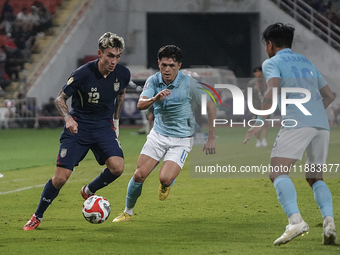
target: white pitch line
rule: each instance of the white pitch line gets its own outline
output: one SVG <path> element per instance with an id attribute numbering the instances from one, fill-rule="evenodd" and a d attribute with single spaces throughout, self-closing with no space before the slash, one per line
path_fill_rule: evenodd
<path id="1" fill-rule="evenodd" d="M 33 186 L 32 186 L 21 188 L 14 190 L 7 191 L 3 192 L 0 192 L 0 195 L 2 195 L 18 192 L 25 190 L 28 190 L 29 189 L 42 187 L 46 185 L 46 183 L 44 184 L 40 184 Z M 79 180 L 74 180 L 68 181 L 68 183 L 84 181 L 88 181 L 90 179 L 81 179 Z M 120 176 L 131 174 L 130 175 L 133 173 L 124 173 Z"/>
<path id="2" fill-rule="evenodd" d="M 14 190 L 4 192 L 0 192 L 0 195 L 12 193 L 21 191 L 29 189 L 41 187 L 45 186 L 45 184 L 38 184 L 40 185 L 26 187 Z"/>

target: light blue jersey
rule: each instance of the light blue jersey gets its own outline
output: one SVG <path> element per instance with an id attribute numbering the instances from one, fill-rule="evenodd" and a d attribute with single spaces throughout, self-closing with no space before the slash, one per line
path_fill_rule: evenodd
<path id="1" fill-rule="evenodd" d="M 161 73 L 159 72 L 149 77 L 146 82 L 143 91 L 140 96 L 144 96 L 150 98 L 154 97 L 159 92 L 165 89 L 169 89 L 171 93 L 169 96 L 162 100 L 154 103 L 154 113 L 155 117 L 153 130 L 162 135 L 170 137 L 188 137 L 194 135 L 196 123 L 193 112 L 194 107 L 201 105 L 201 95 L 206 93 L 201 89 L 201 84 L 193 78 L 179 71 L 174 81 L 167 86 L 163 81 Z"/>
<path id="2" fill-rule="evenodd" d="M 280 87 L 295 87 L 304 88 L 310 91 L 311 95 L 311 99 L 302 105 L 313 115 L 305 115 L 295 104 L 288 104 L 286 110 L 286 115 L 283 115 L 283 120 L 289 119 L 293 119 L 298 122 L 296 128 L 303 127 L 312 127 L 330 130 L 328 120 L 322 100 L 320 89 L 328 84 L 323 77 L 313 64 L 304 56 L 293 52 L 288 48 L 276 52 L 276 55 L 265 61 L 262 66 L 263 72 L 267 82 L 272 78 L 281 78 Z M 306 94 L 300 93 L 287 93 L 287 98 L 294 99 L 304 98 Z M 281 107 L 281 97 L 279 94 L 278 101 L 278 106 Z M 295 123 L 290 123 L 286 125 L 294 125 Z"/>

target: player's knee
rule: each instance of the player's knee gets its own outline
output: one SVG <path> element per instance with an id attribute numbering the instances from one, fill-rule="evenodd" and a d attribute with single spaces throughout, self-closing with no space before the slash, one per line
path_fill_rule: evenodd
<path id="1" fill-rule="evenodd" d="M 108 169 L 109 169 L 111 173 L 117 176 L 119 176 L 123 173 L 124 169 L 124 161 L 123 159 L 119 159 L 112 157 L 108 160 L 106 161 L 106 165 Z"/>
<path id="2" fill-rule="evenodd" d="M 118 176 L 119 176 L 123 173 L 124 169 L 124 166 L 115 166 L 113 167 L 109 167 L 110 172 L 115 175 Z"/>
<path id="3" fill-rule="evenodd" d="M 64 176 L 56 175 L 58 176 L 54 176 L 52 179 L 53 186 L 57 189 L 58 189 L 62 188 L 67 181 L 68 179 L 68 177 Z"/>
<path id="4" fill-rule="evenodd" d="M 164 178 L 160 177 L 160 182 L 162 185 L 167 187 L 170 186 L 173 181 L 174 180 L 169 178 L 163 177 Z"/>
<path id="5" fill-rule="evenodd" d="M 133 176 L 134 181 L 137 183 L 143 183 L 145 181 L 146 177 L 146 176 L 143 175 L 141 171 L 140 172 L 138 168 L 137 168 Z"/>
<path id="6" fill-rule="evenodd" d="M 72 171 L 69 170 L 65 168 L 59 167 L 57 167 L 54 175 L 52 179 L 53 186 L 58 189 L 59 189 L 66 183 L 72 172 Z"/>

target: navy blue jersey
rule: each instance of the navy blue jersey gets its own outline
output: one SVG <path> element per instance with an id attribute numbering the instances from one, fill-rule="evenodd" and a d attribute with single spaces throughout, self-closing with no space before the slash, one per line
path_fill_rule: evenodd
<path id="1" fill-rule="evenodd" d="M 98 128 L 108 125 L 112 122 L 113 115 L 116 107 L 116 98 L 122 90 L 127 87 L 130 80 L 130 71 L 118 63 L 114 69 L 105 79 L 98 69 L 98 60 L 88 62 L 88 63 L 78 68 L 69 78 L 66 85 L 64 85 L 63 90 L 66 95 L 70 97 L 72 96 L 72 109 L 70 113 L 78 123 L 92 124 L 97 128 Z"/>

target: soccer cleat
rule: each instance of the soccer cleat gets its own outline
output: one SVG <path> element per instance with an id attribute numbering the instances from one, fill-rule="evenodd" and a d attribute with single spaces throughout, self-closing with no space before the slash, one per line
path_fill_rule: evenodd
<path id="1" fill-rule="evenodd" d="M 261 146 L 266 147 L 268 146 L 267 141 L 263 139 L 261 145 Z"/>
<path id="2" fill-rule="evenodd" d="M 119 222 L 130 221 L 132 220 L 132 216 L 125 212 L 124 212 L 118 216 L 114 219 L 113 220 L 112 222 Z"/>
<path id="3" fill-rule="evenodd" d="M 38 227 L 41 221 L 42 220 L 39 220 L 37 216 L 33 215 L 32 215 L 31 219 L 24 225 L 23 230 L 32 230 Z"/>
<path id="4" fill-rule="evenodd" d="M 87 185 L 84 185 L 81 189 L 80 193 L 85 200 L 86 200 L 90 197 L 94 195 L 94 194 L 89 195 L 85 193 L 85 189 Z"/>
<path id="5" fill-rule="evenodd" d="M 158 190 L 158 195 L 159 199 L 163 201 L 164 200 L 168 197 L 171 189 L 170 188 L 170 187 L 163 186 L 161 183 Z"/>
<path id="6" fill-rule="evenodd" d="M 259 140 L 258 139 L 255 146 L 257 147 L 261 147 L 261 141 Z"/>
<path id="7" fill-rule="evenodd" d="M 336 232 L 334 223 L 329 223 L 325 228 L 324 226 L 323 239 L 322 243 L 325 245 L 336 245 L 337 243 L 337 234 Z"/>
<path id="8" fill-rule="evenodd" d="M 290 241 L 296 237 L 303 235 L 307 232 L 308 233 L 309 228 L 308 224 L 304 221 L 301 222 L 297 224 L 290 224 L 286 226 L 286 230 L 281 237 L 280 237 L 274 241 L 274 245 L 279 245 L 288 243 Z"/>

